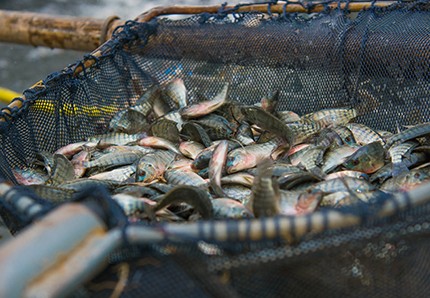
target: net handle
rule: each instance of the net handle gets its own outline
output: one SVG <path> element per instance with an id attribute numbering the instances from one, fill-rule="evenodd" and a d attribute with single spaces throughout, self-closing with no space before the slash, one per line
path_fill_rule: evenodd
<path id="1" fill-rule="evenodd" d="M 270 9 L 272 13 L 277 13 L 282 14 L 284 11 L 288 13 L 312 13 L 321 12 L 327 8 L 334 9 L 339 8 L 344 10 L 347 6 L 349 11 L 353 12 L 357 12 L 361 10 L 366 9 L 372 6 L 385 7 L 397 3 L 396 1 L 379 1 L 372 4 L 372 2 L 354 2 L 346 3 L 344 2 L 340 3 L 336 2 L 329 4 L 318 3 L 308 9 L 301 4 L 288 4 L 285 8 L 285 2 L 280 2 L 279 4 L 271 5 Z M 213 6 L 161 6 L 153 8 L 139 15 L 135 20 L 139 22 L 147 22 L 158 16 L 165 15 L 185 15 L 205 13 L 216 13 L 220 11 L 221 6 L 217 5 Z M 228 6 L 222 7 L 229 13 L 255 12 L 268 13 L 268 4 L 257 4 L 255 5 L 249 5 L 237 7 L 235 6 Z"/>
<path id="2" fill-rule="evenodd" d="M 11 43 L 38 46 L 43 46 L 51 48 L 58 48 L 85 51 L 92 51 L 111 37 L 108 32 L 112 33 L 111 27 L 116 27 L 124 23 L 119 21 L 117 16 L 110 16 L 105 19 L 92 18 L 88 17 L 54 16 L 46 14 L 0 10 L 0 41 Z"/>

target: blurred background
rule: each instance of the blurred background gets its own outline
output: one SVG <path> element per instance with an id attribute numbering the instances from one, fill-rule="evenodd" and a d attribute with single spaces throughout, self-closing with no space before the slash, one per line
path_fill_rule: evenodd
<path id="1" fill-rule="evenodd" d="M 85 52 L 9 44 L 0 42 L 0 87 L 8 88 L 20 93 L 38 81 L 45 78 L 49 74 L 55 71 L 59 71 L 68 65 L 82 58 Z M 6 10 L 25 11 L 42 13 L 61 16 L 62 15 L 90 17 L 104 19 L 112 15 L 116 15 L 125 20 L 134 18 L 141 13 L 150 9 L 155 6 L 170 5 L 174 4 L 179 5 L 213 5 L 222 4 L 225 0 L 193 0 L 179 1 L 159 0 L 155 1 L 139 0 L 76 0 L 72 1 L 68 0 L 0 0 L 0 10 Z M 229 1 L 230 5 L 240 1 Z M 257 1 L 246 1 L 249 2 L 259 2 Z"/>

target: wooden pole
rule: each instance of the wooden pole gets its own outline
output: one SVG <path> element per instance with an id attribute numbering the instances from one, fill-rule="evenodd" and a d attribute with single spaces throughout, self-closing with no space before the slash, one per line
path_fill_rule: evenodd
<path id="1" fill-rule="evenodd" d="M 136 19 L 137 21 L 146 22 L 160 15 L 183 14 L 195 14 L 207 12 L 208 13 L 217 13 L 220 8 L 219 4 L 214 6 L 164 6 L 156 7 L 140 15 Z M 335 2 L 326 5 L 320 4 L 314 1 L 315 5 L 308 9 L 299 4 L 290 3 L 285 8 L 286 13 L 314 13 L 323 11 L 327 5 L 330 9 L 334 9 L 338 8 L 339 3 Z M 253 11 L 258 12 L 267 13 L 268 9 L 268 5 L 257 4 L 255 5 L 243 6 L 238 8 L 235 12 L 248 12 Z M 348 6 L 349 11 L 356 12 L 371 7 L 371 2 L 351 2 Z M 279 2 L 279 4 L 273 5 L 270 7 L 271 13 L 283 13 L 284 9 L 285 3 Z M 398 2 L 394 1 L 379 1 L 374 4 L 375 6 L 382 7 L 388 6 Z M 340 3 L 340 9 L 346 9 L 346 3 Z M 236 7 L 232 5 L 224 8 L 226 10 L 234 9 Z"/>
<path id="2" fill-rule="evenodd" d="M 117 26 L 121 23 L 116 16 L 108 17 L 106 20 L 100 19 L 80 17 L 61 17 L 35 13 L 26 12 L 4 11 L 0 11 L 0 41 L 20 44 L 24 44 L 36 46 L 44 46 L 52 48 L 59 48 L 86 51 L 92 51 L 111 37 L 106 35 L 108 30 L 111 26 Z"/>

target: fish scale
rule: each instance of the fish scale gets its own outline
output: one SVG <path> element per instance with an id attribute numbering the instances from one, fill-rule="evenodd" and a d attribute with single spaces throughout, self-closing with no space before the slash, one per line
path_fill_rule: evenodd
<path id="1" fill-rule="evenodd" d="M 322 146 L 310 146 L 297 153 L 301 155 L 301 157 L 298 164 L 299 166 L 303 166 L 306 170 L 312 173 L 321 178 L 325 178 L 325 173 L 323 172 L 319 166 L 321 165 L 323 160 L 323 156 L 327 148 Z"/>
<path id="2" fill-rule="evenodd" d="M 201 144 L 201 143 L 193 141 L 184 141 L 179 144 L 179 151 L 185 156 L 192 159 L 195 159 L 198 154 L 203 150 L 206 148 Z"/>
<path id="3" fill-rule="evenodd" d="M 177 185 L 187 185 L 199 187 L 205 187 L 208 185 L 207 184 L 206 180 L 202 178 L 197 174 L 191 171 L 186 171 L 178 169 L 174 169 L 172 170 L 167 170 L 164 175 L 165 178 L 168 184 Z"/>
<path id="4" fill-rule="evenodd" d="M 226 139 L 230 137 L 233 133 L 233 130 L 228 123 L 226 125 L 226 121 L 224 117 L 216 115 L 209 115 L 194 121 L 197 123 L 206 130 L 211 140 L 215 140 Z M 210 117 L 208 119 L 208 116 L 212 116 Z"/>
<path id="5" fill-rule="evenodd" d="M 74 168 L 70 161 L 63 155 L 59 154 L 55 154 L 53 157 L 53 168 L 52 173 L 50 179 L 52 185 L 57 185 L 67 181 L 74 180 L 75 176 Z"/>
<path id="6" fill-rule="evenodd" d="M 279 137 L 284 138 L 288 143 L 291 147 L 295 142 L 295 138 L 296 136 L 289 126 L 271 114 L 258 107 L 252 106 L 248 106 L 241 109 L 242 114 L 244 115 L 246 120 L 252 123 L 257 125 L 265 130 L 269 131 L 275 134 Z"/>
<path id="7" fill-rule="evenodd" d="M 255 167 L 258 163 L 267 158 L 271 155 L 272 151 L 278 147 L 278 144 L 274 141 L 261 144 L 250 145 L 243 148 L 239 148 L 235 149 L 228 153 L 227 160 L 227 172 L 230 174 L 244 169 L 251 168 Z"/>
<path id="8" fill-rule="evenodd" d="M 109 153 L 99 158 L 99 159 L 83 163 L 84 168 L 90 168 L 97 167 L 107 169 L 112 167 L 124 165 L 131 164 L 138 160 L 144 154 L 142 153 L 126 151 L 126 152 L 119 151 L 117 152 Z"/>
<path id="9" fill-rule="evenodd" d="M 129 134 L 125 133 L 107 133 L 109 134 L 98 135 L 90 137 L 87 140 L 90 142 L 98 142 L 97 148 L 101 148 L 106 147 L 113 145 L 126 145 L 130 143 L 135 142 L 140 139 L 146 136 L 148 134 L 144 133 Z"/>
<path id="10" fill-rule="evenodd" d="M 392 137 L 388 138 L 386 145 L 385 143 L 385 148 L 389 148 L 395 143 L 399 142 L 403 142 L 422 136 L 429 134 L 430 134 L 430 122 L 426 122 L 428 123 L 423 123 L 409 128 L 399 133 L 392 136 Z"/>
<path id="11" fill-rule="evenodd" d="M 123 167 L 106 172 L 101 173 L 88 177 L 91 179 L 114 180 L 115 181 L 124 182 L 128 179 L 135 173 L 136 169 L 136 165 L 131 165 L 129 166 Z"/>
<path id="12" fill-rule="evenodd" d="M 133 196 L 126 194 L 116 194 L 112 196 L 112 199 L 122 208 L 124 212 L 127 216 L 131 216 L 137 213 L 147 211 L 150 207 L 142 200 Z"/>
<path id="13" fill-rule="evenodd" d="M 392 166 L 392 174 L 394 177 L 398 176 L 403 173 L 408 171 L 408 169 L 402 159 L 406 154 L 411 152 L 417 145 L 418 147 L 418 143 L 409 141 L 407 142 L 401 143 L 397 145 L 393 145 L 388 151 L 389 154 L 391 158 Z"/>
<path id="14" fill-rule="evenodd" d="M 323 181 L 315 184 L 308 189 L 313 192 L 321 191 L 325 193 L 330 193 L 342 191 L 347 191 L 362 192 L 371 191 L 377 189 L 373 185 L 366 181 L 361 179 L 349 177 L 345 177 L 341 178 L 333 179 L 327 181 Z"/>
<path id="15" fill-rule="evenodd" d="M 336 126 L 331 129 L 334 131 L 335 131 L 345 144 L 352 146 L 357 144 L 353 134 L 350 129 L 345 126 Z"/>
<path id="16" fill-rule="evenodd" d="M 185 86 L 183 80 L 179 78 L 176 78 L 166 84 L 163 89 L 163 93 L 166 97 L 167 96 L 179 106 L 179 108 L 183 108 L 183 107 L 187 106 L 187 91 Z"/>
<path id="17" fill-rule="evenodd" d="M 430 175 L 428 170 L 422 169 L 413 169 L 411 171 L 389 179 L 382 184 L 380 189 L 387 192 L 392 192 L 405 191 L 410 189 L 426 181 L 430 181 Z"/>
<path id="18" fill-rule="evenodd" d="M 385 157 L 386 153 L 381 143 L 377 141 L 361 147 L 355 152 L 350 156 L 349 156 L 343 164 L 344 167 L 351 170 L 357 170 L 369 174 L 375 172 L 383 166 L 385 162 Z"/>
<path id="19" fill-rule="evenodd" d="M 246 145 L 250 145 L 255 143 L 250 125 L 247 123 L 242 123 L 238 128 L 235 136 L 238 141 L 242 144 L 246 146 Z"/>
<path id="20" fill-rule="evenodd" d="M 213 99 L 213 100 L 201 102 L 184 108 L 180 111 L 181 116 L 185 119 L 199 118 L 200 117 L 208 114 L 214 111 L 223 105 L 226 101 L 229 90 L 229 84 L 225 84 L 223 88 Z"/>
<path id="21" fill-rule="evenodd" d="M 252 212 L 246 207 L 241 203 L 233 199 L 227 198 L 219 198 L 212 200 L 213 216 L 214 219 L 235 219 L 252 218 L 253 216 Z"/>
<path id="22" fill-rule="evenodd" d="M 356 141 L 359 145 L 365 145 L 377 141 L 384 145 L 385 143 L 381 137 L 377 132 L 366 126 L 362 124 L 354 123 L 349 123 L 345 125 L 352 133 Z"/>
<path id="23" fill-rule="evenodd" d="M 315 123 L 314 123 L 313 123 L 291 122 L 293 123 L 287 123 L 287 125 L 294 135 L 294 143 L 291 145 L 296 145 L 301 143 L 313 136 L 321 130 L 321 126 L 319 124 Z"/>
<path id="24" fill-rule="evenodd" d="M 195 122 L 187 122 L 182 126 L 181 135 L 183 136 L 187 136 L 190 141 L 194 141 L 199 142 L 208 147 L 211 145 L 211 139 L 208 134 L 202 126 Z"/>
<path id="25" fill-rule="evenodd" d="M 231 184 L 227 185 L 223 184 L 223 191 L 226 197 L 233 199 L 242 203 L 243 204 L 248 206 L 251 199 L 252 191 L 250 188 L 239 184 Z"/>
<path id="26" fill-rule="evenodd" d="M 212 189 L 220 198 L 224 196 L 221 186 L 221 180 L 222 172 L 224 171 L 225 165 L 227 159 L 228 147 L 228 142 L 225 140 L 219 143 L 215 149 L 209 163 L 209 178 Z"/>
<path id="27" fill-rule="evenodd" d="M 151 126 L 150 130 L 152 135 L 157 137 L 161 137 L 171 142 L 176 143 L 178 142 L 180 138 L 179 135 L 179 131 L 177 127 L 177 123 L 174 121 L 164 118 L 160 118 L 155 121 Z"/>
<path id="28" fill-rule="evenodd" d="M 353 153 L 357 151 L 359 147 L 353 147 L 346 145 L 335 148 L 330 148 L 326 153 L 324 156 L 323 160 L 322 171 L 326 173 L 329 173 L 339 166 L 345 161 L 347 157 L 351 156 Z"/>
<path id="29" fill-rule="evenodd" d="M 338 125 L 343 125 L 349 122 L 357 116 L 357 111 L 352 108 L 341 108 L 337 109 L 324 109 L 304 116 L 301 118 L 308 119 L 312 119 L 315 123 L 319 123 L 320 125 L 324 127 Z"/>
<path id="30" fill-rule="evenodd" d="M 175 122 L 178 129 L 179 131 L 184 123 L 184 122 L 181 115 L 180 115 L 179 111 L 173 111 L 163 116 L 163 118 L 171 121 Z"/>
<path id="31" fill-rule="evenodd" d="M 140 131 L 146 130 L 148 126 L 148 123 L 145 115 L 136 110 L 130 107 L 129 109 L 121 111 L 114 115 L 109 124 L 110 131 L 117 132 L 122 132 L 132 134 L 137 133 Z"/>
<path id="32" fill-rule="evenodd" d="M 165 170 L 168 165 L 173 162 L 176 155 L 174 152 L 167 150 L 157 150 L 157 151 L 145 155 L 139 159 L 136 171 L 136 181 L 146 182 L 150 182 L 163 176 Z"/>

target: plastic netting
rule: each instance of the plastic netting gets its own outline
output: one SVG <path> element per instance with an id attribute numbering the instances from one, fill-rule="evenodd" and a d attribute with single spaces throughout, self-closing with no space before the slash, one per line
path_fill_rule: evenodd
<path id="1" fill-rule="evenodd" d="M 0 173 L 6 179 L 16 182 L 10 168 L 27 168 L 38 152 L 44 150 L 52 152 L 59 147 L 106 131 L 110 119 L 116 112 L 134 104 L 143 92 L 153 84 L 163 83 L 177 77 L 182 78 L 188 90 L 188 97 L 193 101 L 216 94 L 226 82 L 230 83 L 230 99 L 249 104 L 257 102 L 270 91 L 280 90 L 280 109 L 288 109 L 303 114 L 324 108 L 354 106 L 362 112 L 357 121 L 379 129 L 395 131 L 398 127 L 430 121 L 430 4 L 426 1 L 408 1 L 381 8 L 373 6 L 354 15 L 346 9 L 326 9 L 322 13 L 296 14 L 227 13 L 221 9 L 217 14 L 201 14 L 180 20 L 156 19 L 147 23 L 130 22 L 116 31 L 113 38 L 101 47 L 102 57 L 88 56 L 83 60 L 47 77 L 41 84 L 25 91 L 26 99 L 21 107 L 2 111 L 1 134 Z M 428 255 L 429 206 L 422 206 L 379 221 L 364 221 L 362 226 L 340 231 L 328 231 L 319 235 L 310 235 L 289 245 L 279 241 L 207 243 L 194 239 L 182 243 L 172 242 L 141 247 L 128 247 L 112 257 L 110 267 L 94 280 L 76 292 L 76 296 L 107 296 L 117 291 L 118 279 L 125 274 L 126 285 L 121 291 L 122 297 L 159 296 L 227 297 L 332 296 L 425 296 L 429 289 Z M 0 216 L 11 220 L 11 212 L 2 207 Z M 84 67 L 84 61 L 96 60 L 92 67 Z M 83 67 L 83 71 L 75 75 L 77 67 Z"/>

